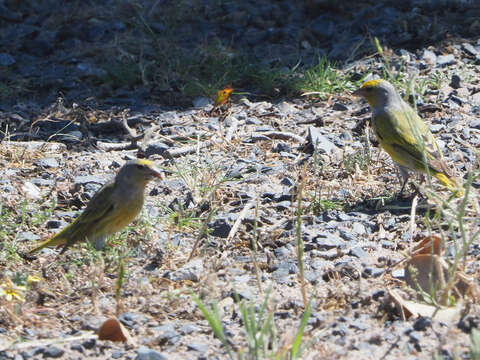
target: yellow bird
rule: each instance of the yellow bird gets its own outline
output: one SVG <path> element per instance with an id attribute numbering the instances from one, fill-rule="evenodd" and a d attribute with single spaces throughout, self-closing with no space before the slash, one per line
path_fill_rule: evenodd
<path id="1" fill-rule="evenodd" d="M 62 253 L 73 244 L 87 240 L 97 249 L 103 249 L 106 237 L 124 228 L 136 217 L 141 210 L 144 202 L 144 191 L 147 183 L 155 177 L 162 178 L 160 170 L 156 168 L 151 161 L 141 159 L 129 161 L 121 168 L 115 178 L 106 183 L 92 198 L 83 212 L 74 222 L 52 237 L 42 242 L 36 247 L 28 252 L 31 254 L 49 246 L 63 246 Z"/>
<path id="2" fill-rule="evenodd" d="M 392 84 L 385 80 L 367 80 L 354 94 L 365 98 L 372 109 L 372 126 L 381 146 L 391 157 L 398 166 L 403 182 L 401 191 L 402 193 L 408 178 L 408 170 L 424 173 L 428 172 L 451 191 L 459 195 L 463 193 L 452 173 L 443 158 L 442 153 L 429 129 L 413 108 L 399 96 Z"/>

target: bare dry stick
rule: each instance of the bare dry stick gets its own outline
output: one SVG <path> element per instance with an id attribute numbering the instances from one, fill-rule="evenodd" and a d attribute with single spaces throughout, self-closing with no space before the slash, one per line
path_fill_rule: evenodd
<path id="1" fill-rule="evenodd" d="M 248 211 L 253 207 L 254 203 L 253 201 L 248 201 L 250 202 L 247 202 L 237 218 L 228 235 L 226 241 L 231 241 L 235 235 L 242 221 L 245 217 Z"/>
<path id="2" fill-rule="evenodd" d="M 307 308 L 308 304 L 308 301 L 306 293 L 304 271 L 304 262 L 303 258 L 304 256 L 304 252 L 303 241 L 301 232 L 302 216 L 302 201 L 303 191 L 305 187 L 306 181 L 306 162 L 302 168 L 300 186 L 297 195 L 297 222 L 296 226 L 297 246 L 297 257 L 299 269 L 299 278 L 301 286 L 301 290 L 302 298 L 304 303 L 304 307 Z"/>

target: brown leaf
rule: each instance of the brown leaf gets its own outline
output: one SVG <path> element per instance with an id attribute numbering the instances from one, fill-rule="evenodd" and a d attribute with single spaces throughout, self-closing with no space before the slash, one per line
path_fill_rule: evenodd
<path id="1" fill-rule="evenodd" d="M 131 338 L 124 326 L 115 318 L 109 318 L 100 327 L 98 332 L 98 336 L 99 340 L 108 340 L 118 342 L 127 342 L 132 343 Z"/>

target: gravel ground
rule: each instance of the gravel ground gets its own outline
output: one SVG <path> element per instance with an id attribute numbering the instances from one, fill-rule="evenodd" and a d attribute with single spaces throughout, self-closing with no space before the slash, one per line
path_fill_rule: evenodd
<path id="1" fill-rule="evenodd" d="M 470 333 L 480 322 L 477 297 L 466 295 L 458 302 L 463 314 L 448 320 L 423 316 L 404 319 L 393 305 L 390 290 L 400 291 L 406 298 L 415 300 L 415 294 L 407 289 L 402 266 L 394 266 L 406 257 L 417 239 L 427 234 L 427 217 L 434 234 L 446 234 L 445 258 L 452 259 L 457 252 L 452 236 L 461 234 L 427 212 L 451 195 L 433 180 L 433 191 L 417 178 L 402 196 L 395 196 L 400 188 L 393 162 L 385 152 L 380 151 L 368 125 L 370 110 L 366 104 L 345 91 L 322 100 L 300 96 L 261 101 L 256 97 L 234 95 L 226 105 L 214 109 L 210 97 L 193 97 L 190 106 L 179 109 L 148 102 L 146 93 L 140 92 L 133 107 L 117 99 L 120 88 L 102 98 L 101 107 L 86 101 L 72 104 L 93 86 L 89 79 L 83 92 L 66 94 L 67 101 L 55 100 L 58 87 L 43 91 L 41 100 L 6 103 L 1 110 L 2 130 L 8 123 L 10 139 L 31 141 L 3 141 L 0 146 L 1 235 L 5 239 L 0 258 L 1 281 L 36 275 L 42 280 L 31 284 L 22 303 L 0 298 L 0 359 L 223 359 L 229 356 L 193 301 L 192 292 L 208 303 L 216 299 L 224 329 L 235 351 L 248 348 L 234 292 L 244 301 L 260 306 L 268 293 L 268 310 L 272 315 L 279 348 L 291 346 L 304 310 L 297 257 L 297 213 L 300 187 L 302 212 L 300 233 L 304 243 L 305 291 L 313 309 L 303 336 L 311 342 L 302 359 L 424 359 L 437 354 L 443 359 L 470 358 Z M 390 66 L 399 73 L 415 74 L 416 85 L 425 83 L 426 91 L 415 99 L 420 114 L 436 136 L 447 160 L 465 183 L 467 173 L 479 170 L 478 149 L 480 142 L 480 44 L 477 39 L 454 38 L 439 45 L 389 52 Z M 16 256 L 72 221 L 96 191 L 128 158 L 149 157 L 165 170 L 166 178 L 149 184 L 143 215 L 128 229 L 115 236 L 105 254 L 76 246 L 60 257 L 56 249 L 45 249 L 34 258 Z M 382 57 L 364 57 L 363 49 L 345 64 L 343 76 L 360 77 L 368 73 L 382 74 Z M 132 338 L 125 344 L 96 339 L 95 334 L 102 322 L 116 315 Z M 463 220 L 469 235 L 478 232 L 478 180 L 474 180 Z M 468 247 L 463 271 L 478 284 L 476 259 L 480 254 L 477 240 Z M 126 271 L 119 302 L 115 296 L 119 259 L 123 259 Z M 370 9 L 379 17 L 401 8 L 380 5 Z M 341 27 L 349 30 L 356 19 L 343 16 Z M 459 22 L 457 35 L 469 35 L 470 28 Z M 441 17 L 438 25 L 453 30 L 446 17 Z M 427 4 L 410 14 L 426 16 Z M 255 264 L 251 242 L 256 238 L 258 247 Z M 467 19 L 477 10 L 460 8 Z M 440 78 L 438 88 L 432 87 L 432 74 Z M 208 224 L 208 235 L 198 236 L 204 224 Z M 340 17 L 342 13 L 331 4 L 328 10 Z M 324 48 L 335 59 L 330 41 Z M 10 2 L 3 1 L 0 5 L 13 12 Z M 318 9 L 322 1 L 303 4 Z M 301 23 L 292 10 L 292 24 Z M 462 199 L 448 199 L 454 208 Z M 385 30 L 387 40 L 397 28 Z M 190 254 L 198 239 L 198 246 L 191 259 Z M 319 20 L 316 14 L 309 24 Z"/>

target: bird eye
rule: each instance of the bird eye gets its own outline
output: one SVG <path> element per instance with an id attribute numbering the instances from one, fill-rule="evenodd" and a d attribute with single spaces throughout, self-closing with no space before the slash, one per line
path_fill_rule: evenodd
<path id="1" fill-rule="evenodd" d="M 137 164 L 136 167 L 136 168 L 140 170 L 144 168 L 143 165 L 141 165 Z"/>

